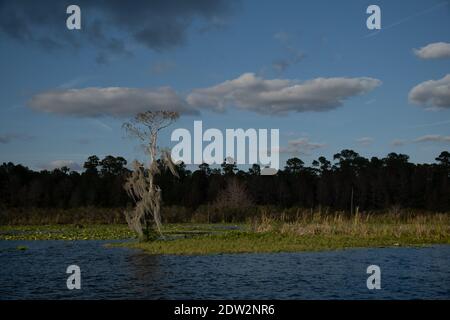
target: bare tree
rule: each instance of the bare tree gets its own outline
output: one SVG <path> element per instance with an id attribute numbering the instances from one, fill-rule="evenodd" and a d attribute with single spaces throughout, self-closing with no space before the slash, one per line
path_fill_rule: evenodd
<path id="1" fill-rule="evenodd" d="M 232 208 L 230 209 L 247 208 L 252 205 L 252 201 L 249 196 L 248 191 L 244 184 L 237 179 L 238 178 L 233 177 L 228 180 L 226 184 L 225 189 L 219 193 L 214 203 L 216 207 L 221 209 Z"/>
<path id="2" fill-rule="evenodd" d="M 145 150 L 150 158 L 147 169 L 144 164 L 137 161 L 133 161 L 133 172 L 128 178 L 124 186 L 126 191 L 136 204 L 134 210 L 126 210 L 125 213 L 126 220 L 130 228 L 138 234 L 140 240 L 145 241 L 153 240 L 157 238 L 159 233 L 162 237 L 160 212 L 161 206 L 161 189 L 154 181 L 155 176 L 159 173 L 158 160 L 164 167 L 169 169 L 175 176 L 178 176 L 171 158 L 169 151 L 158 148 L 157 143 L 157 139 L 159 131 L 169 126 L 178 119 L 179 115 L 177 112 L 167 111 L 146 111 L 148 112 L 139 113 L 129 122 L 124 123 L 123 126 L 130 135 L 138 138 L 144 144 Z"/>

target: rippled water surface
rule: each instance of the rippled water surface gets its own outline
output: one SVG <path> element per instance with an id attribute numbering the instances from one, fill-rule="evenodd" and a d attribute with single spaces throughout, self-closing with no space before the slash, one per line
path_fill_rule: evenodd
<path id="1" fill-rule="evenodd" d="M 150 256 L 139 251 L 123 248 L 106 248 L 103 241 L 0 241 L 0 299 L 348 299 L 450 299 L 450 246 L 437 246 L 425 248 L 403 248 L 357 249 L 325 252 L 194 256 Z M 81 267 L 81 290 L 68 290 L 66 286 L 66 267 L 72 263 Z M 381 267 L 381 290 L 368 290 L 366 286 L 366 267 L 373 264 Z M 26 246 L 28 250 L 18 250 L 18 246 Z"/>

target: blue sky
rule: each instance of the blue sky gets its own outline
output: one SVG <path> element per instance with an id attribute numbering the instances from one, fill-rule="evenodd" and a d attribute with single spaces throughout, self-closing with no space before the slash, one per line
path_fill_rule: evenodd
<path id="1" fill-rule="evenodd" d="M 450 148 L 450 83 L 445 77 L 450 73 L 450 58 L 444 48 L 450 41 L 450 1 L 245 1 L 222 5 L 175 9 L 179 1 L 174 0 L 169 8 L 154 7 L 159 1 L 145 3 L 146 9 L 153 13 L 153 22 L 147 28 L 153 37 L 140 40 L 132 33 L 148 22 L 134 10 L 129 12 L 125 22 L 113 6 L 107 12 L 106 2 L 98 1 L 98 7 L 79 2 L 82 13 L 82 30 L 67 31 L 65 27 L 65 7 L 58 1 L 48 1 L 34 13 L 42 14 L 43 19 L 33 19 L 26 6 L 27 0 L 18 6 L 11 1 L 0 1 L 0 85 L 0 162 L 21 163 L 35 169 L 49 168 L 59 163 L 82 164 L 89 155 L 122 155 L 128 160 L 144 158 L 133 139 L 126 138 L 120 124 L 131 116 L 125 112 L 118 114 L 89 115 L 66 112 L 65 105 L 34 105 L 29 101 L 43 93 L 75 89 L 120 87 L 140 89 L 170 87 L 183 104 L 194 90 L 210 88 L 249 72 L 262 81 L 280 79 L 301 84 L 319 78 L 355 79 L 368 78 L 380 81 L 379 85 L 359 89 L 340 98 L 338 104 L 310 106 L 301 99 L 301 108 L 291 104 L 287 113 L 266 112 L 264 105 L 252 104 L 252 108 L 243 107 L 239 100 L 228 101 L 224 112 L 217 112 L 213 107 L 203 106 L 197 115 L 183 114 L 179 121 L 161 135 L 161 145 L 173 146 L 169 139 L 171 131 L 179 127 L 193 129 L 193 120 L 202 120 L 204 128 L 280 128 L 280 146 L 294 145 L 292 152 L 281 154 L 281 161 L 296 155 L 308 164 L 322 154 L 331 160 L 333 154 L 345 148 L 353 149 L 362 155 L 384 157 L 388 152 L 407 153 L 413 162 L 432 162 L 440 152 Z M 381 7 L 382 29 L 378 32 L 366 28 L 366 9 L 372 3 Z M 102 20 L 103 39 L 120 39 L 125 48 L 108 46 L 93 36 L 93 21 Z M 421 54 L 413 50 L 441 42 L 444 46 L 437 56 Z M 10 9 L 20 13 L 21 19 L 13 24 L 5 19 Z M 415 98 L 408 97 L 413 88 L 431 80 L 436 82 L 422 88 Z M 41 40 L 45 36 L 60 44 L 46 47 Z M 129 1 L 136 7 L 144 3 Z M 327 90 L 323 96 L 335 94 Z"/>

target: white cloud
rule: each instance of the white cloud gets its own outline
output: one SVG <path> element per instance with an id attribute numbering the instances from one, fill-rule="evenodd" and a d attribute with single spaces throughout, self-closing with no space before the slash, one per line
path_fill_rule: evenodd
<path id="1" fill-rule="evenodd" d="M 82 117 L 97 117 L 105 115 L 118 117 L 129 116 L 148 110 L 170 110 L 177 111 L 183 114 L 198 114 L 198 108 L 210 109 L 214 111 L 223 112 L 228 106 L 264 114 L 285 114 L 292 111 L 300 112 L 309 111 L 325 111 L 339 107 L 348 98 L 369 92 L 381 84 L 380 80 L 366 77 L 354 78 L 337 77 L 333 78 L 318 78 L 302 82 L 286 79 L 275 79 L 267 80 L 257 76 L 253 73 L 246 73 L 235 79 L 223 82 L 211 87 L 195 89 L 185 98 L 179 95 L 171 87 L 164 87 L 149 89 L 118 87 L 93 87 L 78 89 L 55 89 L 36 94 L 28 103 L 30 108 L 43 112 Z"/>
<path id="2" fill-rule="evenodd" d="M 437 80 L 429 80 L 421 83 L 415 86 L 409 93 L 408 97 L 410 102 L 417 104 L 426 106 L 430 109 L 437 109 L 450 108 L 450 74 L 447 74 L 444 78 Z"/>
<path id="3" fill-rule="evenodd" d="M 363 138 L 356 139 L 356 142 L 360 145 L 366 147 L 371 145 L 374 141 L 374 139 L 370 137 L 361 137 Z"/>
<path id="4" fill-rule="evenodd" d="M 82 89 L 53 90 L 37 94 L 28 103 L 30 107 L 36 110 L 44 112 L 83 117 L 95 117 L 105 115 L 115 116 L 119 117 L 124 116 L 130 116 L 142 111 L 153 110 L 173 110 L 182 113 L 193 113 L 194 111 L 187 106 L 184 100 L 180 98 L 172 88 L 168 87 L 162 87 L 154 89 L 127 88 L 125 87 L 109 87 L 103 88 L 91 87 Z"/>
<path id="5" fill-rule="evenodd" d="M 290 140 L 288 141 L 288 145 L 284 147 L 280 147 L 279 150 L 280 153 L 299 154 L 303 154 L 308 155 L 314 150 L 322 148 L 326 146 L 326 144 L 322 143 L 314 142 L 310 142 L 308 138 L 297 138 L 299 139 Z"/>
<path id="6" fill-rule="evenodd" d="M 39 166 L 43 169 L 50 170 L 58 169 L 57 168 L 67 167 L 71 169 L 72 171 L 76 171 L 81 170 L 81 166 L 79 164 L 72 160 L 55 160 L 51 162 L 50 163 Z"/>
<path id="7" fill-rule="evenodd" d="M 416 56 L 422 59 L 437 59 L 450 58 L 450 43 L 440 42 L 436 42 L 438 43 L 432 43 L 425 46 L 419 49 L 415 49 L 413 50 Z"/>
<path id="8" fill-rule="evenodd" d="M 235 79 L 223 82 L 215 86 L 193 90 L 187 97 L 188 102 L 192 107 L 208 108 L 218 111 L 223 111 L 229 106 L 265 114 L 281 114 L 293 111 L 299 112 L 310 111 L 324 111 L 333 109 L 341 105 L 345 99 L 369 92 L 381 84 L 380 80 L 366 77 L 354 78 L 337 77 L 333 78 L 318 78 L 302 82 L 294 80 L 282 79 L 266 80 L 251 73 L 246 73 Z"/>
<path id="9" fill-rule="evenodd" d="M 418 143 L 425 142 L 450 142 L 450 136 L 434 135 L 423 135 L 425 136 L 418 137 L 418 138 L 413 141 L 416 142 L 420 142 Z"/>

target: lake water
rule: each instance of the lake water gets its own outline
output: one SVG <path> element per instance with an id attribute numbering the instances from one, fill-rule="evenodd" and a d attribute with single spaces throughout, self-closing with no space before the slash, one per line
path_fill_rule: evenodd
<path id="1" fill-rule="evenodd" d="M 109 241 L 0 241 L 0 299 L 450 299 L 450 246 L 436 246 L 424 248 L 398 248 L 356 249 L 324 252 L 195 256 L 151 256 L 136 250 L 124 248 L 108 248 L 103 245 Z M 66 286 L 66 267 L 72 263 L 81 267 L 81 290 L 68 290 Z M 381 290 L 368 290 L 366 284 L 367 277 L 366 270 L 372 263 L 381 267 Z M 17 246 L 26 246 L 28 250 L 18 250 Z"/>

